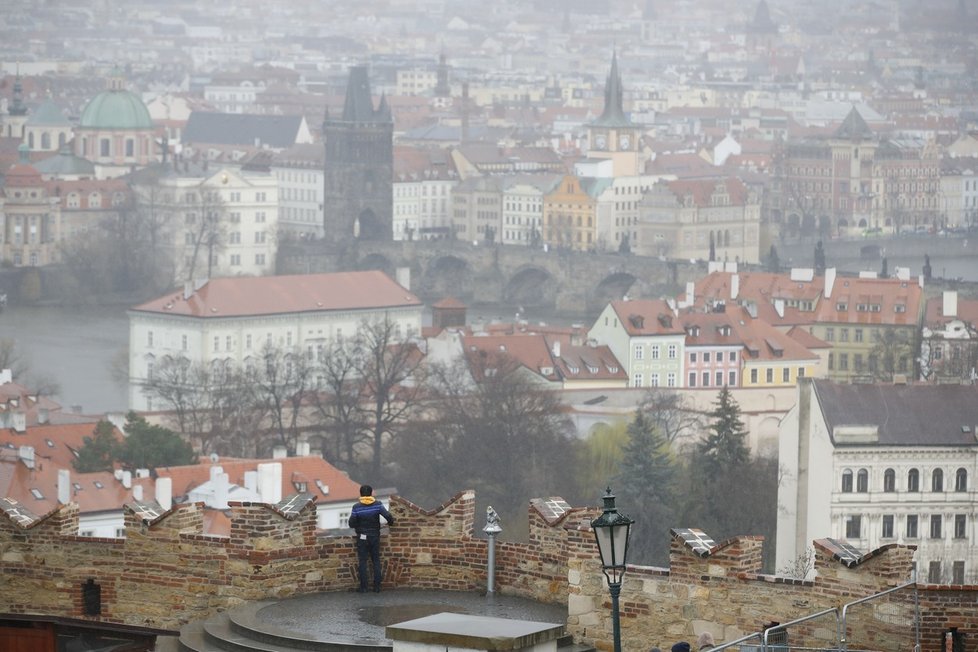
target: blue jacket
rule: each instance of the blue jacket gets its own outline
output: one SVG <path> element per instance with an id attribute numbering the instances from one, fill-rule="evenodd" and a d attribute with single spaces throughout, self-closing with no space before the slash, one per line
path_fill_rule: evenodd
<path id="1" fill-rule="evenodd" d="M 395 519 L 384 506 L 372 496 L 366 496 L 359 499 L 352 509 L 348 524 L 358 535 L 362 534 L 370 536 L 380 534 L 380 519 L 381 515 L 389 525 L 393 525 Z"/>

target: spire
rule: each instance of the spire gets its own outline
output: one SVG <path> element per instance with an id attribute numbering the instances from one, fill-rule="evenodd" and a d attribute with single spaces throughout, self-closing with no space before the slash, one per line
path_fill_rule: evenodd
<path id="1" fill-rule="evenodd" d="M 27 108 L 23 101 L 23 87 L 21 77 L 19 74 L 19 65 L 13 87 L 13 96 L 11 105 L 8 108 L 8 114 L 12 116 L 23 116 L 27 114 Z"/>
<path id="2" fill-rule="evenodd" d="M 434 92 L 435 96 L 440 97 L 447 97 L 450 93 L 449 82 L 448 78 L 449 74 L 446 56 L 443 48 L 439 56 L 439 61 L 437 71 L 437 83 Z"/>
<path id="3" fill-rule="evenodd" d="M 755 14 L 749 30 L 750 32 L 762 34 L 769 33 L 777 33 L 778 27 L 771 18 L 769 9 L 766 0 L 760 0 L 756 8 Z"/>
<path id="4" fill-rule="evenodd" d="M 617 61 L 617 53 L 614 51 L 610 70 L 606 81 L 604 93 L 604 106 L 602 114 L 593 124 L 597 126 L 631 126 L 631 121 L 626 117 L 623 106 L 623 89 Z"/>
<path id="5" fill-rule="evenodd" d="M 391 111 L 385 93 L 382 93 L 376 113 L 377 117 L 382 121 L 392 121 Z"/>
<path id="6" fill-rule="evenodd" d="M 385 99 L 381 99 L 381 107 L 374 109 L 367 70 L 367 66 L 353 66 L 350 70 L 350 75 L 348 81 L 344 106 L 341 119 L 346 122 L 362 122 L 366 123 L 381 122 L 389 122 L 391 118 L 390 111 Z"/>
<path id="7" fill-rule="evenodd" d="M 854 142 L 867 139 L 872 139 L 874 134 L 871 128 L 870 128 L 854 105 L 841 125 L 835 133 L 835 138 L 850 140 Z"/>

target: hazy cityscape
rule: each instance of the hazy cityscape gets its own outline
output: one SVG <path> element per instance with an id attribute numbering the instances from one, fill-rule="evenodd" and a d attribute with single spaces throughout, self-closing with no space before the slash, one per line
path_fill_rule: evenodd
<path id="1" fill-rule="evenodd" d="M 670 638 L 727 642 L 836 602 L 821 590 L 833 559 L 854 568 L 879 555 L 895 555 L 893 581 L 937 586 L 969 605 L 978 584 L 978 7 L 965 0 L 758 0 L 737 4 L 715 0 L 499 0 L 393 0 L 203 3 L 150 0 L 7 0 L 0 17 L 0 507 L 7 518 L 0 530 L 1 593 L 0 648 L 18 643 L 25 613 L 64 645 L 99 615 L 137 649 L 152 650 L 157 633 L 182 649 L 217 650 L 195 640 L 194 621 L 265 596 L 200 565 L 221 598 L 175 589 L 170 609 L 159 611 L 136 596 L 145 583 L 166 586 L 143 539 L 163 522 L 187 518 L 182 545 L 219 547 L 232 557 L 253 545 L 254 569 L 272 570 L 264 535 L 237 545 L 266 515 L 241 516 L 252 505 L 272 505 L 267 529 L 285 533 L 308 513 L 305 559 L 342 560 L 321 571 L 291 567 L 299 582 L 265 586 L 276 597 L 353 589 L 347 518 L 363 482 L 410 528 L 386 533 L 387 588 L 432 588 L 423 574 L 470 563 L 469 541 L 483 541 L 479 515 L 448 556 L 425 520 L 442 509 L 499 513 L 503 592 L 568 607 L 567 631 L 577 643 L 610 650 L 610 622 L 575 597 L 595 589 L 576 559 L 574 535 L 547 530 L 596 508 L 607 486 L 632 519 L 628 560 L 647 581 L 682 582 L 686 554 L 752 568 L 729 573 L 816 590 L 780 613 L 774 597 L 764 615 L 692 592 L 677 601 L 673 625 L 632 610 L 625 648 L 639 652 Z M 859 624 L 876 649 L 898 649 L 924 629 L 939 621 L 948 646 L 978 635 L 974 619 L 923 618 L 918 594 L 906 626 Z M 51 577 L 87 589 L 54 597 L 31 577 L 32 560 L 51 553 Z M 131 555 L 116 585 L 98 570 L 123 542 Z M 38 537 L 55 514 L 72 553 Z M 893 588 L 881 580 L 849 577 L 855 596 Z M 451 590 L 484 590 L 486 577 L 473 570 Z M 812 645 L 830 648 L 826 633 L 806 632 Z M 561 540 L 558 553 L 535 548 L 550 536 Z"/>

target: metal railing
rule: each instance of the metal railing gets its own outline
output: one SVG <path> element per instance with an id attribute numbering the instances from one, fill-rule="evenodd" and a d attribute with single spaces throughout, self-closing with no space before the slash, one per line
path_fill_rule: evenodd
<path id="1" fill-rule="evenodd" d="M 849 618 L 852 608 L 869 603 L 891 594 L 911 588 L 913 589 L 912 619 L 915 652 L 920 651 L 920 621 L 919 602 L 916 587 L 916 572 L 911 581 L 875 594 L 847 603 L 841 607 L 833 607 L 783 623 L 778 623 L 764 629 L 714 647 L 713 652 L 735 648 L 741 652 L 782 652 L 808 650 L 847 652 L 849 643 L 848 632 Z M 829 646 L 815 647 L 807 647 L 789 644 L 787 634 L 789 628 L 816 620 L 834 615 L 836 638 Z M 896 609 L 896 614 L 884 615 L 877 614 L 877 618 L 892 617 L 890 624 L 900 625 L 900 615 L 906 613 L 906 609 Z"/>

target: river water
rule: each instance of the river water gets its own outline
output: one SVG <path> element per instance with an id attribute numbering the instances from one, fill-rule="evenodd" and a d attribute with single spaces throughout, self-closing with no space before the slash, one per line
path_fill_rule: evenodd
<path id="1" fill-rule="evenodd" d="M 15 340 L 19 352 L 34 376 L 48 378 L 57 382 L 61 390 L 55 399 L 67 409 L 77 405 L 85 414 L 99 414 L 127 409 L 127 388 L 113 380 L 110 366 L 114 357 L 125 355 L 128 339 L 128 320 L 125 306 L 105 306 L 84 308 L 52 306 L 8 306 L 0 315 L 0 337 Z"/>

